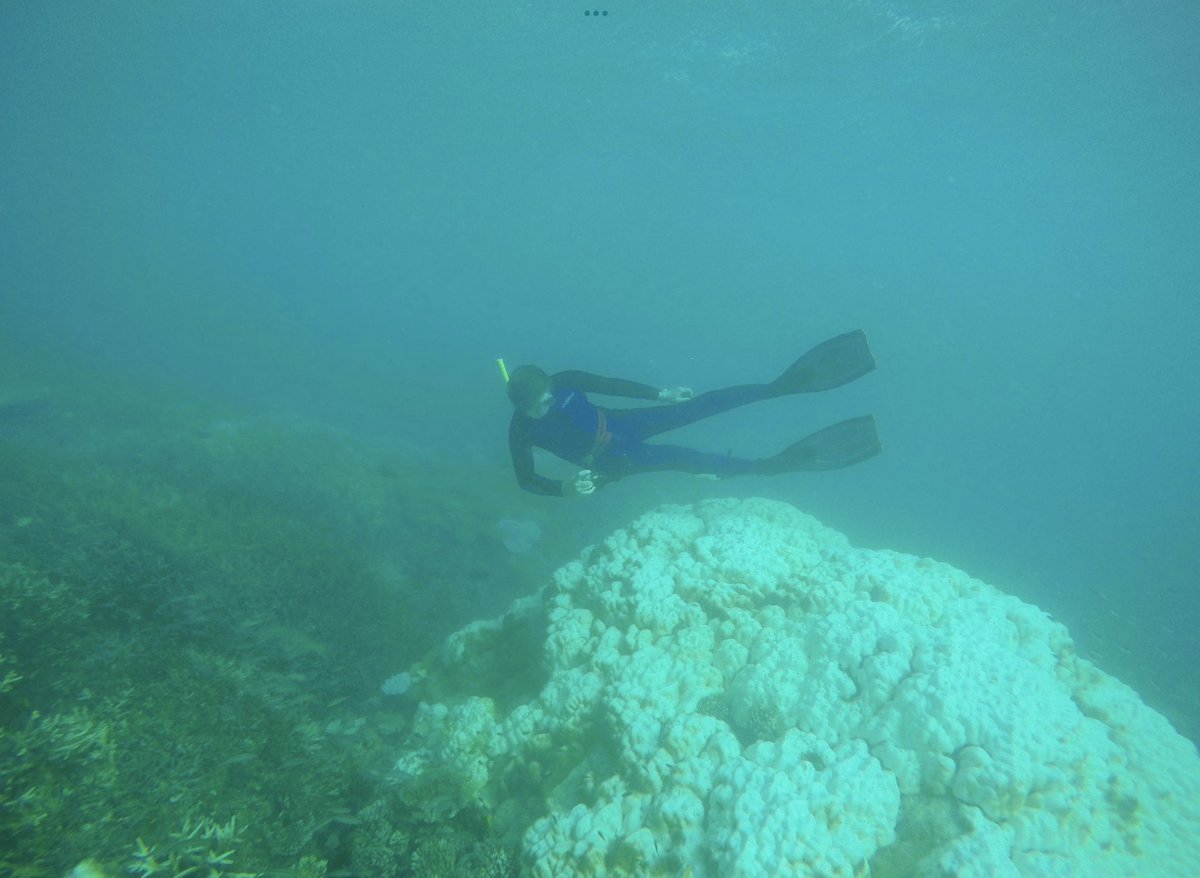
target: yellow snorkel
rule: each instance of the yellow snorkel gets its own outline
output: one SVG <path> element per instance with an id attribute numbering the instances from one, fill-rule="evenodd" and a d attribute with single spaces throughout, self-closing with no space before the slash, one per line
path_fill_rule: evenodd
<path id="1" fill-rule="evenodd" d="M 505 383 L 507 384 L 509 380 L 509 374 L 504 361 L 503 358 L 497 358 L 496 362 Z"/>

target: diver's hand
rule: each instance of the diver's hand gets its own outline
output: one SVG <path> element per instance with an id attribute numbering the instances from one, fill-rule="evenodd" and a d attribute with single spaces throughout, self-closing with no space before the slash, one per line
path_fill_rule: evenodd
<path id="1" fill-rule="evenodd" d="M 573 477 L 562 482 L 563 497 L 591 495 L 595 490 L 597 476 L 590 470 L 585 469 L 579 471 Z"/>
<path id="2" fill-rule="evenodd" d="M 690 387 L 677 387 L 673 388 L 666 388 L 659 391 L 658 399 L 660 400 L 672 403 L 678 403 L 691 400 L 694 394 Z"/>

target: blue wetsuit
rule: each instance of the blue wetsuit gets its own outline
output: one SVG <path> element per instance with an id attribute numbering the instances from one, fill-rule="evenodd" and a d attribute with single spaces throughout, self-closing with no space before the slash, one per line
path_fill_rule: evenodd
<path id="1" fill-rule="evenodd" d="M 594 405 L 587 399 L 587 393 L 648 400 L 659 399 L 659 389 L 634 382 L 607 378 L 580 371 L 564 371 L 551 376 L 553 403 L 544 418 L 534 419 L 515 411 L 509 427 L 509 445 L 516 477 L 522 488 L 543 495 L 562 495 L 562 482 L 536 475 L 532 447 L 540 447 L 582 468 L 589 468 L 611 480 L 643 471 L 678 471 L 727 477 L 757 472 L 761 462 L 704 452 L 685 447 L 646 443 L 645 439 L 742 405 L 774 396 L 768 385 L 745 385 L 707 392 L 682 403 L 634 409 L 611 409 Z"/>

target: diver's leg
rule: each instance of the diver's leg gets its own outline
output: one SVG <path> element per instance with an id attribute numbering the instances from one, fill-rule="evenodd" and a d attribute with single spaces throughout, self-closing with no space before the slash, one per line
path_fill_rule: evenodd
<path id="1" fill-rule="evenodd" d="M 775 396 L 769 385 L 742 385 L 706 392 L 682 403 L 644 408 L 614 410 L 607 412 L 609 429 L 614 433 L 634 439 L 643 439 L 676 429 L 740 406 Z"/>
<path id="2" fill-rule="evenodd" d="M 609 452 L 595 462 L 598 473 L 615 478 L 644 472 L 669 471 L 712 475 L 723 478 L 760 472 L 761 461 L 736 458 L 729 455 L 704 452 L 687 447 L 644 443 L 629 443 L 618 450 Z"/>

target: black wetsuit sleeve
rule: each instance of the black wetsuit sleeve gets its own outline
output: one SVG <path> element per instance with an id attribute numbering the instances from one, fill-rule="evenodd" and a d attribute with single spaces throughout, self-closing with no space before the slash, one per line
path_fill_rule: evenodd
<path id="1" fill-rule="evenodd" d="M 551 496 L 562 496 L 562 482 L 536 475 L 533 454 L 533 446 L 522 424 L 519 416 L 515 415 L 510 422 L 509 433 L 509 446 L 514 471 L 520 488 L 536 494 Z"/>
<path id="2" fill-rule="evenodd" d="M 651 386 L 626 380 L 608 378 L 581 371 L 571 370 L 557 373 L 552 377 L 556 387 L 569 387 L 587 393 L 647 400 L 659 400 L 660 389 Z"/>

